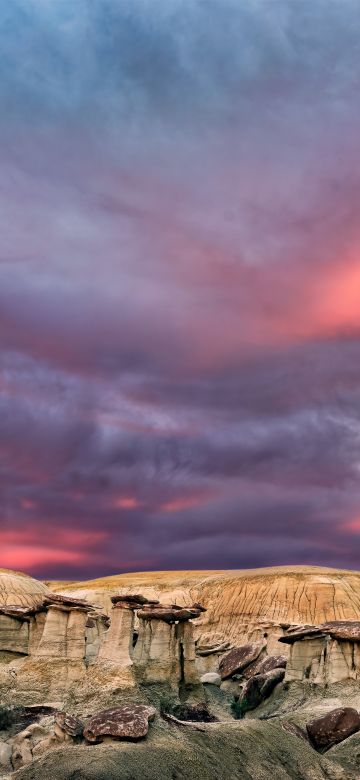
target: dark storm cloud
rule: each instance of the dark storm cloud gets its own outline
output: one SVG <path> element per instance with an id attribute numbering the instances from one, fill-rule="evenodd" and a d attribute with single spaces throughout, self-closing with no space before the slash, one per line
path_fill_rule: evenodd
<path id="1" fill-rule="evenodd" d="M 129 569 L 247 566 L 294 562 L 357 566 L 360 538 L 360 361 L 359 172 L 357 163 L 359 130 L 360 24 L 356 0 L 324 2 L 186 0 L 114 3 L 110 0 L 15 0 L 0 7 L 0 230 L 2 238 L 0 254 L 0 565 L 24 568 L 44 576 L 87 576 Z"/>

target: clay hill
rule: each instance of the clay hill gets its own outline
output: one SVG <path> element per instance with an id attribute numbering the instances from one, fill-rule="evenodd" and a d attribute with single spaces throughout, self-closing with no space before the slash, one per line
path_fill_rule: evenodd
<path id="1" fill-rule="evenodd" d="M 291 566 L 249 570 L 157 572 L 126 574 L 81 582 L 47 582 L 52 591 L 86 598 L 90 601 L 100 603 L 107 612 L 111 606 L 111 596 L 117 593 L 140 589 L 148 598 L 156 598 L 181 605 L 198 601 L 206 606 L 206 611 L 196 623 L 196 634 L 214 634 L 235 641 L 241 636 L 252 640 L 264 633 L 273 633 L 278 636 L 280 624 L 314 624 L 332 620 L 357 620 L 360 614 L 360 574 L 356 572 L 318 567 Z"/>
<path id="2" fill-rule="evenodd" d="M 358 780 L 360 759 L 360 574 L 356 572 L 298 566 L 239 571 L 204 571 L 131 573 L 84 582 L 41 582 L 22 573 L 0 570 L 0 778 L 11 780 L 69 780 L 128 780 L 137 776 L 149 780 L 268 780 Z"/>

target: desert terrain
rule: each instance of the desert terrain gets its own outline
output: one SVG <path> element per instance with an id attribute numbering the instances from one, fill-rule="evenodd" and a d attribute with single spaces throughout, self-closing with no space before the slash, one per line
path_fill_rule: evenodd
<path id="1" fill-rule="evenodd" d="M 357 780 L 360 766 L 360 573 L 319 567 L 289 566 L 254 570 L 154 572 L 123 574 L 82 582 L 39 581 L 17 572 L 0 570 L 0 777 L 22 780 L 40 780 L 51 777 L 60 780 L 129 780 L 135 778 L 175 780 L 265 780 L 273 776 L 280 780 Z"/>

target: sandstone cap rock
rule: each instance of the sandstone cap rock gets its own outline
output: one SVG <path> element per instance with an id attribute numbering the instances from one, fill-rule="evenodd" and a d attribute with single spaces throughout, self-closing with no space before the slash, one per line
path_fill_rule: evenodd
<path id="1" fill-rule="evenodd" d="M 304 639 L 316 638 L 321 637 L 326 635 L 321 626 L 302 626 L 295 629 L 288 629 L 287 634 L 279 638 L 278 640 L 280 643 L 291 644 Z"/>
<path id="2" fill-rule="evenodd" d="M 95 607 L 89 603 L 86 599 L 81 599 L 67 596 L 60 594 L 55 594 L 51 593 L 44 595 L 43 604 L 46 606 L 63 606 L 69 608 L 74 608 L 83 609 L 88 611 L 95 610 Z"/>
<path id="3" fill-rule="evenodd" d="M 324 632 L 328 633 L 332 638 L 342 640 L 349 641 L 360 642 L 360 621 L 355 621 L 346 620 L 342 621 L 335 621 L 324 623 L 321 627 Z"/>
<path id="4" fill-rule="evenodd" d="M 138 606 L 151 604 L 152 605 L 158 604 L 160 602 L 157 600 L 151 600 L 140 594 L 120 594 L 110 597 L 113 605 L 121 604 L 132 605 L 134 609 Z"/>
<path id="5" fill-rule="evenodd" d="M 151 706 L 139 704 L 127 704 L 119 707 L 102 711 L 93 716 L 86 722 L 83 734 L 87 741 L 94 743 L 102 740 L 100 739 L 108 736 L 118 739 L 127 739 L 136 740 L 145 737 L 148 731 L 148 722 L 153 719 L 156 713 L 156 709 Z"/>
<path id="6" fill-rule="evenodd" d="M 137 612 L 138 617 L 144 620 L 161 620 L 167 622 L 167 623 L 182 622 L 199 617 L 201 613 L 199 609 L 191 608 L 183 608 L 176 605 L 164 605 L 160 604 L 157 606 L 151 607 L 147 605 L 142 609 Z"/>

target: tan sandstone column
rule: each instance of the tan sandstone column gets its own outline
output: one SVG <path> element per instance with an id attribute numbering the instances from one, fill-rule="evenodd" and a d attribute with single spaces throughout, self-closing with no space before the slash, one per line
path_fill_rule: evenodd
<path id="1" fill-rule="evenodd" d="M 87 609 L 80 607 L 70 607 L 58 604 L 48 606 L 43 633 L 35 653 L 36 657 L 51 657 L 59 659 L 82 660 L 85 658 L 85 629 L 87 618 Z"/>
<path id="2" fill-rule="evenodd" d="M 118 664 L 123 667 L 132 666 L 133 662 L 130 655 L 132 648 L 134 625 L 134 608 L 124 603 L 118 603 L 113 606 L 111 614 L 111 621 L 110 626 L 104 637 L 98 653 L 98 661 L 109 661 Z"/>

